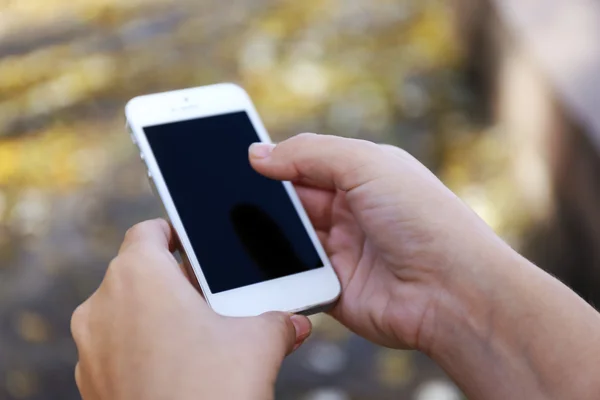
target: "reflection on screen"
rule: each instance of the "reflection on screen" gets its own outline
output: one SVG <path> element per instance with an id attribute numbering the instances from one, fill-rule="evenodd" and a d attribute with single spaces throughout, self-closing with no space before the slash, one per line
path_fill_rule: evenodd
<path id="1" fill-rule="evenodd" d="M 261 176 L 252 169 L 248 160 L 248 146 L 259 139 L 245 111 L 148 127 L 144 130 L 175 205 L 212 292 L 216 293 L 294 274 L 321 267 L 323 263 L 319 256 L 282 183 Z"/>

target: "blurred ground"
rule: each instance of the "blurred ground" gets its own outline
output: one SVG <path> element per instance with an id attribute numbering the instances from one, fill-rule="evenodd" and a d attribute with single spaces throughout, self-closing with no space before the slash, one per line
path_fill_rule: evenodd
<path id="1" fill-rule="evenodd" d="M 491 117 L 489 99 L 473 77 L 472 64 L 453 25 L 456 18 L 450 3 L 438 0 L 309 0 L 305 1 L 243 0 L 228 2 L 209 0 L 44 0 L 0 0 L 0 399 L 78 399 L 72 374 L 76 355 L 68 330 L 71 311 L 97 287 L 108 261 L 114 256 L 125 230 L 135 222 L 160 215 L 160 206 L 149 190 L 143 169 L 124 129 L 123 107 L 127 100 L 135 95 L 225 81 L 238 82 L 249 91 L 275 141 L 308 130 L 401 145 L 430 167 L 516 248 L 521 246 L 525 231 L 537 217 L 524 207 L 508 164 L 511 139 Z M 315 316 L 316 335 L 284 364 L 276 398 L 326 400 L 365 399 L 460 399 L 459 393 L 424 355 L 378 348 L 346 331 L 326 316 Z M 532 178 L 544 194 L 544 178 Z"/>

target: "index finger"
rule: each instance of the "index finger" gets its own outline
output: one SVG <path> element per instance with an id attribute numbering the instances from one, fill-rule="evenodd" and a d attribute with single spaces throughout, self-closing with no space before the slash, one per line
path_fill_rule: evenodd
<path id="1" fill-rule="evenodd" d="M 168 222 L 163 219 L 155 219 L 142 222 L 135 225 L 126 232 L 124 240 L 118 253 L 121 254 L 129 248 L 136 245 L 146 245 L 158 249 L 163 249 L 169 253 L 173 250 L 176 243 L 175 237 L 172 229 Z"/>

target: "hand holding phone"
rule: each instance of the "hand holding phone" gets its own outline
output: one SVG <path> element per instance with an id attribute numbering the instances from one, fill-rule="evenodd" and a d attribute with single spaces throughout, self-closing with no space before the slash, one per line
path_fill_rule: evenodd
<path id="1" fill-rule="evenodd" d="M 438 319 L 454 312 L 467 288 L 477 287 L 483 269 L 489 262 L 488 253 L 500 258 L 514 253 L 487 225 L 448 189 L 425 167 L 412 156 L 396 147 L 334 136 L 301 134 L 274 146 L 266 144 L 252 146 L 251 163 L 258 172 L 273 179 L 294 181 L 299 195 L 342 283 L 343 295 L 330 313 L 351 330 L 372 341 L 393 348 L 417 348 L 431 355 L 431 343 L 439 343 L 445 331 L 438 332 Z"/>
<path id="2" fill-rule="evenodd" d="M 214 313 L 184 275 L 170 251 L 175 242 L 169 225 L 163 220 L 154 220 L 141 223 L 129 230 L 117 257 L 112 262 L 105 278 L 96 293 L 75 311 L 72 321 L 72 331 L 78 350 L 79 362 L 75 374 L 78 387 L 85 400 L 179 399 L 267 399 L 273 397 L 273 385 L 283 359 L 306 339 L 310 332 L 310 322 L 305 316 L 271 313 L 249 318 L 236 318 L 224 317 Z"/>

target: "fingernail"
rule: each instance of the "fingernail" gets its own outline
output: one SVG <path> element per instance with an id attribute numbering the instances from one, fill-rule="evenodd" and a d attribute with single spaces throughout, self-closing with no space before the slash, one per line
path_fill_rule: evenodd
<path id="1" fill-rule="evenodd" d="M 300 342 L 307 338 L 311 334 L 312 326 L 310 321 L 307 317 L 299 315 L 291 315 L 290 318 L 295 328 L 296 334 L 296 342 Z"/>
<path id="2" fill-rule="evenodd" d="M 262 159 L 269 157 L 273 150 L 275 146 L 274 144 L 266 143 L 254 143 L 250 146 L 249 151 L 250 155 L 255 158 Z"/>

